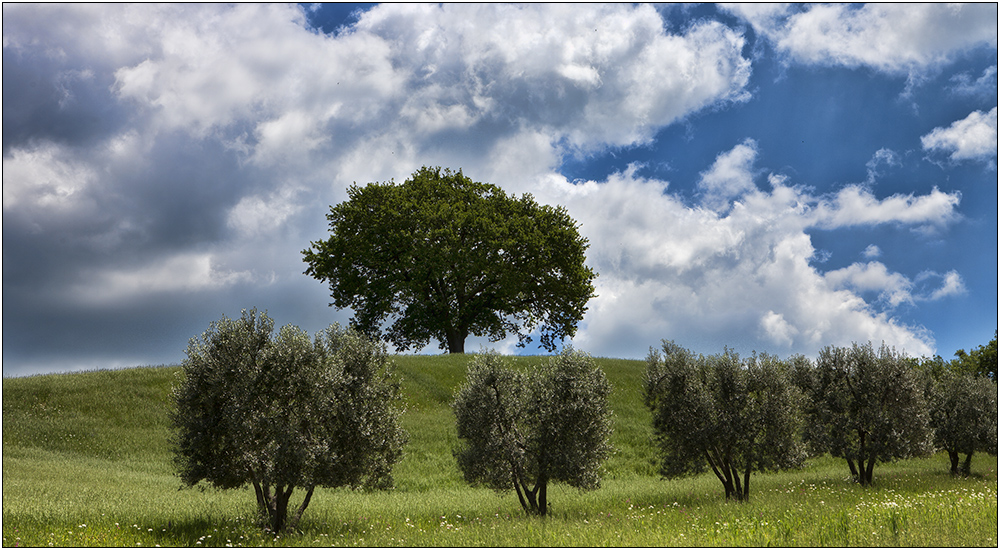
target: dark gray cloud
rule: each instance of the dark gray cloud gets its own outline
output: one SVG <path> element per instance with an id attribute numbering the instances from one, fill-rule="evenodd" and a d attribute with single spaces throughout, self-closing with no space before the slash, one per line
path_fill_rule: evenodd
<path id="1" fill-rule="evenodd" d="M 102 19 L 101 11 L 85 7 L 33 6 L 4 6 L 3 91 L 3 155 L 8 155 L 12 149 L 31 143 L 50 141 L 73 146 L 85 146 L 99 141 L 117 132 L 129 122 L 130 109 L 114 99 L 115 78 L 114 71 L 119 64 L 141 58 L 143 49 L 136 42 L 133 48 L 116 48 L 106 40 L 108 31 L 114 32 L 115 18 Z M 127 40 L 130 36 L 123 32 L 117 40 Z"/>
<path id="2" fill-rule="evenodd" d="M 122 163 L 104 161 L 100 171 L 66 169 L 67 182 L 48 182 L 52 186 L 77 183 L 80 187 L 61 198 L 57 190 L 49 197 L 36 194 L 11 200 L 12 206 L 4 215 L 4 256 L 13 268 L 4 272 L 5 284 L 62 278 L 70 274 L 98 266 L 113 267 L 145 262 L 162 254 L 216 242 L 227 237 L 226 214 L 245 193 L 254 191 L 254 174 L 242 172 L 232 154 L 211 141 L 197 142 L 180 136 L 157 139 L 150 154 L 140 160 L 128 159 Z M 8 163 L 10 179 L 4 182 L 14 188 L 21 185 L 20 162 L 64 163 L 68 166 L 82 166 L 103 156 L 90 150 L 71 150 L 70 155 L 24 160 L 15 155 Z M 48 197 L 53 202 L 64 200 L 62 205 L 45 204 Z"/>
<path id="3" fill-rule="evenodd" d="M 263 287 L 250 283 L 236 284 L 221 291 L 213 289 L 179 295 L 173 292 L 146 294 L 121 303 L 95 305 L 48 294 L 54 288 L 41 286 L 29 289 L 5 288 L 3 317 L 17 321 L 4 324 L 4 375 L 100 368 L 114 368 L 148 364 L 175 363 L 182 360 L 188 340 L 206 330 L 211 322 L 223 316 L 238 317 L 242 308 L 256 307 L 267 312 L 280 325 L 295 324 L 313 333 L 333 322 L 347 323 L 347 315 L 327 307 L 328 298 L 325 287 L 314 281 L 311 285 L 286 282 Z"/>

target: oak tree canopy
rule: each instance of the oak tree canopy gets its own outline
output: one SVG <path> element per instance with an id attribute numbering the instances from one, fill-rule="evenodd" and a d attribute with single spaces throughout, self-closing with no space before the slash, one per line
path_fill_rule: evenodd
<path id="1" fill-rule="evenodd" d="M 495 185 L 473 181 L 458 170 L 422 167 L 400 186 L 392 181 L 349 187 L 347 201 L 331 207 L 328 215 L 330 235 L 302 252 L 308 267 L 305 273 L 329 284 L 334 307 L 353 309 L 352 326 L 373 337 L 384 338 L 401 350 L 424 347 L 434 338 L 451 353 L 463 353 L 467 336 L 484 336 L 495 342 L 515 333 L 522 347 L 532 341 L 531 333 L 538 329 L 541 346 L 552 352 L 563 338 L 572 337 L 594 291 L 595 272 L 584 264 L 588 243 L 564 208 L 538 204 L 531 195 L 511 196 Z"/>

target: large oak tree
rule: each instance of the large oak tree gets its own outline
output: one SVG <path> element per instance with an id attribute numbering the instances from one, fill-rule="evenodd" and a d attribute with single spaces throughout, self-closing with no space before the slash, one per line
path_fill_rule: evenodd
<path id="1" fill-rule="evenodd" d="M 495 342 L 516 333 L 521 347 L 531 342 L 531 333 L 538 328 L 541 345 L 551 352 L 562 339 L 573 336 L 593 294 L 595 273 L 584 264 L 588 244 L 564 208 L 537 204 L 531 195 L 509 196 L 494 185 L 472 181 L 459 170 L 422 167 L 400 186 L 391 181 L 350 187 L 347 201 L 332 207 L 328 217 L 331 236 L 303 251 L 308 275 L 329 283 L 333 307 L 354 309 L 353 326 L 371 336 L 386 338 L 399 349 L 421 348 L 436 338 L 450 353 L 463 353 L 467 336 L 484 336 Z"/>

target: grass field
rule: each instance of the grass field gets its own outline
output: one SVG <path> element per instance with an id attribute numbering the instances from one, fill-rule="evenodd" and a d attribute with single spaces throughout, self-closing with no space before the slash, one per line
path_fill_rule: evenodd
<path id="1" fill-rule="evenodd" d="M 468 356 L 397 356 L 407 409 L 402 421 L 411 436 L 404 460 L 395 468 L 396 490 L 360 494 L 345 490 L 318 490 L 304 516 L 300 533 L 268 537 L 253 522 L 255 500 L 251 489 L 223 492 L 209 488 L 183 489 L 173 472 L 167 420 L 168 394 L 180 371 L 175 366 L 3 379 L 3 546 L 24 546 L 630 546 L 997 546 L 997 458 L 976 454 L 970 479 L 951 478 L 946 455 L 876 466 L 876 486 L 865 490 L 848 480 L 845 462 L 822 456 L 798 471 L 754 475 L 750 503 L 726 503 L 720 483 L 710 475 L 663 481 L 657 475 L 648 413 L 642 404 L 640 384 L 644 362 L 598 359 L 614 387 L 610 403 L 615 412 L 614 455 L 607 461 L 602 489 L 585 493 L 559 484 L 549 490 L 551 516 L 545 519 L 525 517 L 513 495 L 466 487 L 450 453 L 457 440 L 450 405 L 453 390 L 464 378 Z M 546 359 L 530 357 L 516 359 L 522 366 Z"/>

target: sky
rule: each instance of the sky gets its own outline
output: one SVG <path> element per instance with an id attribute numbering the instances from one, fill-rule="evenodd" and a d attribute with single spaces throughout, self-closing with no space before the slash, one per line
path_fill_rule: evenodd
<path id="1" fill-rule="evenodd" d="M 3 376 L 179 363 L 189 341 L 222 316 L 238 317 L 242 308 L 266 309 L 277 325 L 295 324 L 312 333 L 352 315 L 331 307 L 327 285 L 305 275 L 301 251 L 329 234 L 325 215 L 353 183 L 402 181 L 423 165 L 461 169 L 469 177 L 567 209 L 588 241 L 587 264 L 598 273 L 595 294 L 571 344 L 596 356 L 642 359 L 665 338 L 695 351 L 816 355 L 823 346 L 882 341 L 912 356 L 944 356 L 989 342 L 997 326 L 997 4 L 862 5 L 297 5 L 3 4 Z M 543 349 L 469 338 L 466 348 L 542 355 Z M 419 353 L 441 353 L 433 343 Z"/>

